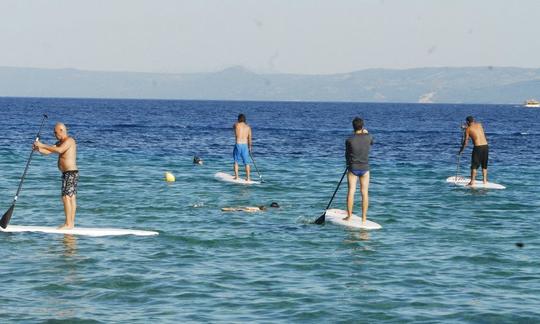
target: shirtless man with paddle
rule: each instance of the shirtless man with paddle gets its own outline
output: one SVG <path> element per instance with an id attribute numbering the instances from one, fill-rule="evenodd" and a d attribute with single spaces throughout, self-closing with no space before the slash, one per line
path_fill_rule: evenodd
<path id="1" fill-rule="evenodd" d="M 62 123 L 56 123 L 54 130 L 54 134 L 58 141 L 57 143 L 51 146 L 42 143 L 38 140 L 34 142 L 33 148 L 42 154 L 47 155 L 54 153 L 59 154 L 58 163 L 58 167 L 62 174 L 62 200 L 64 205 L 65 219 L 65 223 L 58 228 L 63 229 L 70 229 L 74 228 L 74 222 L 76 211 L 76 200 L 77 188 L 79 177 L 78 169 L 76 164 L 77 146 L 75 140 L 68 135 L 66 126 Z"/>
<path id="2" fill-rule="evenodd" d="M 235 134 L 235 144 L 233 152 L 234 164 L 234 179 L 239 179 L 239 163 L 241 163 L 245 166 L 246 174 L 246 181 L 250 181 L 250 164 L 251 162 L 250 153 L 252 149 L 252 135 L 251 128 L 246 122 L 246 118 L 244 114 L 239 114 L 237 121 L 233 126 Z"/>
<path id="3" fill-rule="evenodd" d="M 465 135 L 459 154 L 461 155 L 469 140 L 469 138 L 472 139 L 474 147 L 473 148 L 471 160 L 471 179 L 468 186 L 474 186 L 477 173 L 477 169 L 480 165 L 482 167 L 483 181 L 484 185 L 488 182 L 487 178 L 488 156 L 488 143 L 481 123 L 475 121 L 473 116 L 467 116 L 466 121 L 467 125 L 465 129 Z"/>

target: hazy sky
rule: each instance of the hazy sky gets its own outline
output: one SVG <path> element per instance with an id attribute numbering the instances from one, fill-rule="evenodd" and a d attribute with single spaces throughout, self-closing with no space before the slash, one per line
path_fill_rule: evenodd
<path id="1" fill-rule="evenodd" d="M 540 67 L 540 1 L 536 0 L 299 0 L 194 0 L 190 1 L 174 0 L 86 0 L 0 0 L 0 66 L 13 66 L 99 70 L 163 72 L 195 72 L 216 71 L 234 65 L 241 65 L 258 72 L 272 72 L 322 74 L 345 72 L 369 68 L 405 68 L 431 66 L 503 66 Z"/>

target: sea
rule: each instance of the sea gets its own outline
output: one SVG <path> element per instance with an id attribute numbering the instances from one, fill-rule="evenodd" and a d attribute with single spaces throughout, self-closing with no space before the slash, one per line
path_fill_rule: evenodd
<path id="1" fill-rule="evenodd" d="M 49 115 L 40 137 L 44 143 L 54 144 L 53 126 L 62 121 L 77 142 L 80 177 L 76 226 L 137 229 L 159 231 L 159 236 L 119 236 L 96 237 L 35 233 L 0 233 L 0 322 L 171 323 L 197 322 L 224 323 L 348 323 L 540 323 L 540 110 L 508 105 L 216 101 L 130 100 L 33 98 L 0 98 L 0 209 L 10 208 L 43 115 Z M 352 133 L 352 119 L 358 115 L 374 138 L 370 159 L 371 173 L 369 219 L 381 225 L 383 229 L 368 231 L 313 223 L 325 210 L 345 168 L 344 142 Z M 64 220 L 56 156 L 33 155 L 10 225 L 59 226 Z M 458 163 L 462 123 L 470 114 L 484 125 L 490 148 L 489 180 L 506 186 L 506 190 L 473 190 L 446 183 L 446 177 L 470 174 L 470 142 Z M 216 172 L 232 172 L 233 125 L 239 113 L 244 113 L 253 131 L 254 180 L 263 179 L 262 185 L 246 186 L 220 182 L 213 177 Z M 222 207 L 270 205 L 274 201 L 281 206 L 257 213 L 221 212 Z M 339 188 L 330 208 L 346 209 L 346 179 Z M 165 171 L 174 174 L 176 182 L 165 182 Z M 194 155 L 203 159 L 204 165 L 193 165 Z M 361 210 L 358 190 L 355 211 Z"/>

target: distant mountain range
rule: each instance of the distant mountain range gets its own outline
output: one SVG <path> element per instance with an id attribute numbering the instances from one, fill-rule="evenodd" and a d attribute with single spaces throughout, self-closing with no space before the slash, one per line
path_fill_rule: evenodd
<path id="1" fill-rule="evenodd" d="M 301 101 L 396 102 L 454 103 L 520 104 L 525 100 L 531 98 L 540 99 L 540 69 L 503 67 L 420 68 L 400 70 L 388 69 L 370 69 L 347 73 L 323 75 L 279 74 L 258 74 L 241 67 L 232 67 L 219 72 L 182 74 L 88 71 L 73 69 L 49 69 L 0 67 L 0 96 L 27 97 L 125 98 L 219 100 Z"/>

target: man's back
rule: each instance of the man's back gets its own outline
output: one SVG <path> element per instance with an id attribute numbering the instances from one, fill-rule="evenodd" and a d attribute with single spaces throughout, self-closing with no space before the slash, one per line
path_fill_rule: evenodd
<path id="1" fill-rule="evenodd" d="M 369 151 L 373 141 L 373 137 L 369 134 L 359 134 L 357 133 L 350 137 L 346 141 L 346 157 L 347 165 L 351 168 L 355 170 L 361 169 L 362 170 L 369 170 L 368 160 L 369 158 Z"/>
<path id="2" fill-rule="evenodd" d="M 474 146 L 478 146 L 487 145 L 487 140 L 481 123 L 477 122 L 473 123 L 468 127 L 466 131 L 468 135 L 469 135 L 473 142 Z"/>
<path id="3" fill-rule="evenodd" d="M 249 126 L 246 123 L 242 122 L 238 122 L 234 125 L 235 131 L 236 143 L 239 144 L 247 144 L 249 139 L 251 130 Z"/>

